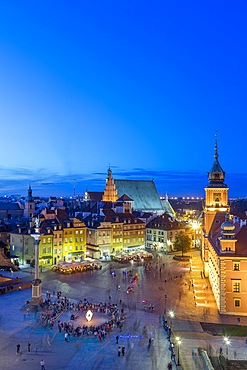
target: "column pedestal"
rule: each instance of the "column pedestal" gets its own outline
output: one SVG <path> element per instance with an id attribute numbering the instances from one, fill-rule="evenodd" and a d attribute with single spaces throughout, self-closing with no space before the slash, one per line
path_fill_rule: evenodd
<path id="1" fill-rule="evenodd" d="M 30 304 L 33 306 L 38 306 L 42 304 L 43 302 L 41 293 L 42 289 L 42 284 L 40 279 L 34 279 L 32 282 L 32 297 L 30 301 Z"/>

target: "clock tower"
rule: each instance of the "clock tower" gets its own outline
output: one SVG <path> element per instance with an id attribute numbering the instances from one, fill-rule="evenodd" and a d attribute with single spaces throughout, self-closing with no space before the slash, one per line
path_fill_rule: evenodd
<path id="1" fill-rule="evenodd" d="M 218 150 L 217 135 L 215 139 L 214 156 L 214 160 L 213 165 L 208 175 L 208 179 L 209 183 L 205 190 L 206 194 L 205 195 L 204 220 L 205 236 L 207 237 L 213 221 L 216 213 L 219 212 L 229 212 L 228 197 L 228 192 L 229 188 L 227 186 L 224 182 L 225 178 L 225 173 L 220 165 L 218 158 Z"/>

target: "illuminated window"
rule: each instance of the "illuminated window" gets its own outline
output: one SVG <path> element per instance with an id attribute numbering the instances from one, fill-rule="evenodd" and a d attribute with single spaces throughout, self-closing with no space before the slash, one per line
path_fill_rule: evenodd
<path id="1" fill-rule="evenodd" d="M 43 238 L 42 242 L 44 243 L 42 244 L 46 244 L 46 238 Z"/>
<path id="2" fill-rule="evenodd" d="M 241 305 L 241 300 L 239 299 L 234 299 L 234 307 L 240 307 Z"/>
<path id="3" fill-rule="evenodd" d="M 232 280 L 232 291 L 236 293 L 239 293 L 240 292 L 241 284 L 240 286 L 241 282 L 240 280 Z"/>
<path id="4" fill-rule="evenodd" d="M 235 271 L 239 271 L 240 269 L 240 262 L 234 262 L 233 265 L 233 270 Z"/>

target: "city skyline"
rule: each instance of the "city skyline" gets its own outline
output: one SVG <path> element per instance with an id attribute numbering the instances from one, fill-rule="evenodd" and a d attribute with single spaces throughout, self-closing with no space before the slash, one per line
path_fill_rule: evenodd
<path id="1" fill-rule="evenodd" d="M 219 161 L 225 172 L 230 197 L 247 197 L 247 166 L 244 160 L 245 156 L 247 80 L 246 66 L 247 42 L 247 31 L 245 25 L 247 6 L 243 0 L 234 5 L 229 1 L 222 3 L 193 1 L 188 4 L 178 0 L 175 5 L 161 0 L 154 3 L 136 1 L 131 4 L 113 2 L 86 4 L 76 1 L 71 5 L 64 1 L 44 2 L 35 5 L 32 1 L 15 2 L 0 4 L 0 116 L 2 137 L 0 171 L 1 177 L 0 194 L 26 194 L 30 182 L 35 195 L 51 195 L 62 196 L 82 193 L 86 190 L 103 191 L 109 163 L 112 169 L 114 178 L 154 180 L 160 195 L 179 196 L 204 196 L 204 188 L 207 184 L 207 174 L 213 163 L 214 134 L 218 130 Z"/>

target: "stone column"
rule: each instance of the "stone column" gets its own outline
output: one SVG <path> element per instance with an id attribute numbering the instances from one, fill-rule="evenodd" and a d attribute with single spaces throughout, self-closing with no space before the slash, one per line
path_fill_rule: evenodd
<path id="1" fill-rule="evenodd" d="M 43 302 L 42 297 L 41 291 L 42 289 L 42 283 L 40 278 L 39 277 L 39 241 L 40 236 L 39 227 L 39 220 L 40 219 L 36 218 L 35 223 L 35 232 L 30 235 L 34 238 L 35 250 L 35 274 L 34 279 L 32 282 L 32 297 L 30 303 L 34 306 L 38 306 Z"/>

